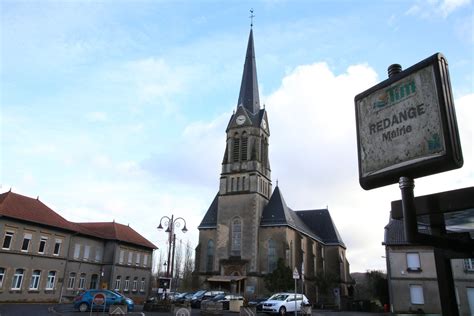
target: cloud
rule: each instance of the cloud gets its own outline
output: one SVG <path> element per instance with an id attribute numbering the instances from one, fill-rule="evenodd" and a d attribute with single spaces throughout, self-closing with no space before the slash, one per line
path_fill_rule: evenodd
<path id="1" fill-rule="evenodd" d="M 422 18 L 427 18 L 438 17 L 447 18 L 450 14 L 459 9 L 470 4 L 472 0 L 432 0 L 428 1 L 424 0 L 420 0 L 410 7 L 405 13 L 407 15 L 418 16 Z"/>
<path id="2" fill-rule="evenodd" d="M 283 79 L 280 87 L 265 98 L 268 114 L 271 134 L 270 141 L 270 158 L 274 183 L 277 178 L 288 205 L 294 209 L 316 209 L 328 206 L 332 217 L 347 247 L 347 255 L 353 271 L 364 271 L 368 269 L 385 269 L 383 239 L 385 226 L 388 222 L 391 201 L 400 199 L 400 191 L 396 184 L 365 192 L 359 185 L 358 178 L 354 96 L 376 84 L 379 80 L 374 70 L 369 65 L 354 65 L 347 68 L 343 73 L 335 74 L 326 63 L 322 62 L 296 67 Z M 471 122 L 473 115 L 472 106 L 474 95 L 470 94 L 456 100 L 456 107 L 465 160 L 465 166 L 461 169 L 415 180 L 417 195 L 421 195 L 470 186 L 474 178 L 473 170 L 472 140 L 473 130 Z"/>

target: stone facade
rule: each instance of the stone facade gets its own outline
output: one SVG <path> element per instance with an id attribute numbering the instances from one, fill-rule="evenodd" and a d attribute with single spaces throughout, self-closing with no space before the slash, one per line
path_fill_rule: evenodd
<path id="1" fill-rule="evenodd" d="M 318 273 L 325 275 L 334 274 L 338 280 L 331 290 L 337 289 L 337 297 L 332 294 L 325 298 L 329 303 L 341 306 L 341 298 L 348 296 L 348 289 L 350 285 L 349 266 L 345 256 L 345 246 L 327 210 L 294 211 L 287 206 L 278 187 L 273 189 L 269 156 L 269 141 L 270 133 L 268 116 L 265 108 L 261 109 L 259 101 L 253 35 L 252 29 L 249 38 L 239 98 L 237 107 L 230 119 L 226 131 L 226 140 L 219 190 L 199 226 L 199 243 L 196 249 L 195 284 L 196 288 L 221 289 L 251 297 L 271 294 L 265 287 L 263 277 L 275 270 L 278 259 L 282 259 L 292 270 L 296 267 L 301 273 L 304 269 L 304 292 L 314 304 L 322 299 L 315 282 Z"/>

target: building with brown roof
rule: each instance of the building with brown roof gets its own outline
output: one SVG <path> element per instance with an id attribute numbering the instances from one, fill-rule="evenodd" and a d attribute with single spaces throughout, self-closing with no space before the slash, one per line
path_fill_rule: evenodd
<path id="1" fill-rule="evenodd" d="M 143 301 L 148 294 L 151 271 L 153 250 L 158 248 L 130 227 L 114 222 L 88 223 L 76 223 L 66 220 L 39 200 L 14 193 L 10 191 L 0 195 L 0 302 L 61 302 L 71 300 L 78 291 L 89 289 L 105 288 L 118 290 L 138 302 Z"/>

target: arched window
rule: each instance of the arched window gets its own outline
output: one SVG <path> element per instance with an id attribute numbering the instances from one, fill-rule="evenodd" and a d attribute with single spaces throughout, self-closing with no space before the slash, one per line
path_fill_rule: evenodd
<path id="1" fill-rule="evenodd" d="M 24 273 L 24 269 L 19 268 L 21 269 L 16 269 L 12 280 L 12 284 L 11 289 L 14 290 L 19 290 L 21 289 Z"/>
<path id="2" fill-rule="evenodd" d="M 247 161 L 248 159 L 248 139 L 247 134 L 245 131 L 242 135 L 241 142 L 241 161 Z"/>
<path id="3" fill-rule="evenodd" d="M 231 255 L 234 256 L 240 256 L 241 254 L 241 244 L 242 224 L 240 218 L 236 218 L 232 220 L 232 228 L 231 249 Z"/>
<path id="4" fill-rule="evenodd" d="M 240 147 L 240 139 L 238 134 L 237 133 L 234 135 L 233 142 L 233 151 L 232 156 L 233 156 L 232 160 L 233 162 L 237 162 L 239 161 Z"/>
<path id="5" fill-rule="evenodd" d="M 276 243 L 274 240 L 270 239 L 268 242 L 268 272 L 270 273 L 274 271 L 276 269 L 277 265 L 276 245 Z"/>
<path id="6" fill-rule="evenodd" d="M 207 250 L 207 256 L 206 267 L 206 271 L 209 272 L 213 271 L 214 250 L 214 243 L 212 239 L 208 241 Z"/>

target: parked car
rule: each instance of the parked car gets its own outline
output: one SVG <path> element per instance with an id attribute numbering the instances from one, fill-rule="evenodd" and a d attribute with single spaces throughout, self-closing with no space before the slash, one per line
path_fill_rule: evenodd
<path id="1" fill-rule="evenodd" d="M 119 304 L 121 303 L 127 305 L 127 310 L 132 312 L 134 308 L 134 304 L 133 300 L 117 292 L 109 290 L 87 290 L 75 296 L 73 305 L 75 309 L 84 312 L 90 310 L 91 306 L 92 306 L 94 310 L 104 310 L 104 305 L 100 305 L 92 304 L 95 294 L 102 293 L 105 297 L 105 310 L 109 309 L 110 305 Z"/>
<path id="2" fill-rule="evenodd" d="M 296 311 L 300 311 L 303 304 L 308 306 L 309 302 L 305 295 L 301 294 L 296 294 L 296 301 L 295 298 L 295 293 L 277 293 L 272 295 L 269 299 L 263 302 L 263 306 L 262 311 L 268 313 L 279 313 L 280 315 L 284 315 L 288 312 L 294 312 L 296 307 Z"/>
<path id="3" fill-rule="evenodd" d="M 174 302 L 172 303 L 183 304 L 188 301 L 189 302 L 194 294 L 194 292 L 183 292 L 185 293 L 181 293 L 178 295 L 174 296 L 172 300 Z"/>
<path id="4" fill-rule="evenodd" d="M 256 298 L 249 300 L 248 305 L 248 306 L 252 307 L 256 307 L 257 312 L 261 312 L 263 308 L 263 304 L 267 299 L 268 301 L 268 297 L 259 297 L 261 298 Z"/>
<path id="5" fill-rule="evenodd" d="M 194 308 L 199 308 L 201 307 L 201 303 L 203 300 L 207 300 L 210 299 L 215 296 L 220 294 L 224 294 L 224 292 L 222 291 L 217 291 L 213 290 L 209 291 L 204 290 L 204 293 L 203 291 L 199 291 L 194 294 L 192 299 L 191 302 L 191 307 Z"/>

